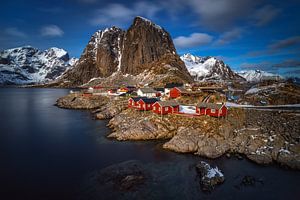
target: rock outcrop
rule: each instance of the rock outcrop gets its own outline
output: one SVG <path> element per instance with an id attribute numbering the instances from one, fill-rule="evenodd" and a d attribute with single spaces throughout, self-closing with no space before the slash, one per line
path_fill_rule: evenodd
<path id="1" fill-rule="evenodd" d="M 136 76 L 146 72 L 154 75 L 164 75 L 164 79 L 169 76 L 168 71 L 172 71 L 171 76 L 173 80 L 175 76 L 180 82 L 191 82 L 192 80 L 183 62 L 177 54 L 173 43 L 170 34 L 161 27 L 146 19 L 141 17 L 136 17 L 128 30 L 124 31 L 119 28 L 115 27 L 110 28 L 103 31 L 97 31 L 91 38 L 89 42 L 74 69 L 64 75 L 63 79 L 64 83 L 70 86 L 77 86 L 86 83 L 93 78 L 97 77 L 104 78 L 111 77 L 112 74 L 119 73 L 125 76 L 130 75 Z M 174 73 L 173 71 L 179 71 Z"/>
<path id="2" fill-rule="evenodd" d="M 163 148 L 182 153 L 191 153 L 201 156 L 211 158 L 216 158 L 228 153 L 234 153 L 242 154 L 251 160 L 260 164 L 269 164 L 275 162 L 300 170 L 300 153 L 299 134 L 297 130 L 299 130 L 299 116 L 294 113 L 285 113 L 274 111 L 242 110 L 238 109 L 232 109 L 227 119 L 218 119 L 206 116 L 194 118 L 190 118 L 183 116 L 178 116 L 170 115 L 161 117 L 152 113 L 135 111 L 130 109 L 122 112 L 114 117 L 108 124 L 114 131 L 108 136 L 120 140 L 139 140 L 162 139 L 171 139 L 163 145 Z M 137 122 L 132 125 L 132 121 Z"/>
<path id="3" fill-rule="evenodd" d="M 105 105 L 106 105 L 109 100 L 107 97 L 101 96 L 96 96 L 86 97 L 84 96 L 80 93 L 75 93 L 62 97 L 57 100 L 56 105 L 57 106 L 61 108 L 72 109 L 96 109 L 100 108 Z"/>
<path id="4" fill-rule="evenodd" d="M 200 186 L 203 191 L 207 192 L 211 192 L 214 188 L 217 185 L 223 183 L 225 179 L 223 174 L 222 173 L 218 168 L 218 167 L 213 168 L 207 163 L 203 161 L 200 161 L 196 166 L 196 170 L 200 178 Z"/>

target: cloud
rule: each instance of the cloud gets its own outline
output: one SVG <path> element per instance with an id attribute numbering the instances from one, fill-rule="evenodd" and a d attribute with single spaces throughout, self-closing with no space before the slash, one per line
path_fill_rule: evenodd
<path id="1" fill-rule="evenodd" d="M 182 7 L 186 7 L 186 11 L 196 14 L 198 23 L 207 27 L 214 30 L 226 30 L 233 27 L 233 25 L 237 22 L 247 19 L 250 14 L 253 13 L 257 5 L 261 4 L 261 0 L 256 1 L 250 0 L 214 0 L 213 2 L 210 0 L 187 0 L 183 1 L 179 0 L 169 0 L 168 6 L 168 10 L 173 14 L 178 15 L 178 11 L 183 11 Z"/>
<path id="2" fill-rule="evenodd" d="M 161 10 L 162 8 L 158 5 L 153 4 L 148 2 L 142 1 L 143 2 L 138 2 L 133 5 L 134 6 L 129 7 L 116 3 L 107 5 L 107 6 L 97 10 L 94 15 L 90 22 L 93 25 L 105 25 L 107 26 L 114 25 L 122 26 L 133 19 L 135 16 L 140 15 L 150 18 L 153 18 L 157 12 Z"/>
<path id="3" fill-rule="evenodd" d="M 280 68 L 299 68 L 300 66 L 300 60 L 290 59 L 286 59 L 288 60 L 285 60 L 279 63 L 274 64 L 273 67 Z"/>
<path id="4" fill-rule="evenodd" d="M 63 36 L 64 32 L 63 30 L 56 25 L 49 25 L 42 27 L 40 31 L 41 35 L 47 37 L 59 37 Z"/>
<path id="5" fill-rule="evenodd" d="M 241 37 L 241 33 L 244 31 L 240 28 L 236 28 L 234 29 L 233 29 L 222 34 L 216 42 L 215 40 L 215 44 L 218 45 L 222 45 L 227 44 L 234 40 L 239 39 Z"/>
<path id="6" fill-rule="evenodd" d="M 280 12 L 280 9 L 278 9 L 271 5 L 265 5 L 265 6 L 255 11 L 254 15 L 252 17 L 256 26 L 262 26 L 267 24 L 273 20 L 273 19 L 277 17 L 277 16 Z"/>
<path id="7" fill-rule="evenodd" d="M 288 48 L 295 47 L 299 47 L 300 41 L 300 36 L 294 36 L 292 37 L 287 38 L 279 40 L 278 40 L 268 45 L 266 49 L 261 50 L 257 51 L 252 51 L 247 53 L 246 56 L 255 57 L 259 56 L 272 55 L 282 55 L 297 54 L 299 51 L 300 50 L 290 49 L 287 52 Z"/>
<path id="8" fill-rule="evenodd" d="M 194 33 L 189 36 L 181 36 L 177 37 L 174 39 L 174 43 L 177 48 L 187 48 L 196 47 L 211 43 L 213 39 L 213 37 L 205 33 Z"/>
<path id="9" fill-rule="evenodd" d="M 24 38 L 28 36 L 22 31 L 15 27 L 10 27 L 5 29 L 4 30 L 4 34 L 8 36 L 9 37 L 13 37 Z"/>
<path id="10" fill-rule="evenodd" d="M 269 45 L 268 48 L 272 50 L 279 50 L 285 48 L 291 47 L 296 45 L 299 44 L 300 44 L 300 36 L 293 36 L 295 37 L 290 37 L 285 39 L 279 40 Z"/>

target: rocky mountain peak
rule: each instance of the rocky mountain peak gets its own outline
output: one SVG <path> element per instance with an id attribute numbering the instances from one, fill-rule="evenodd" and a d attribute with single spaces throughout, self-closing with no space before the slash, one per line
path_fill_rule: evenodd
<path id="1" fill-rule="evenodd" d="M 175 47 L 169 33 L 162 28 L 151 21 L 139 16 L 134 19 L 132 24 L 127 31 L 125 31 L 117 27 L 113 27 L 94 33 L 74 69 L 64 77 L 74 85 L 79 85 L 87 82 L 91 79 L 97 77 L 107 78 L 116 72 L 123 74 L 137 75 L 150 70 L 155 73 L 160 73 L 164 70 L 160 70 L 161 66 L 169 65 L 181 71 L 184 76 L 183 81 L 184 82 L 192 80 L 184 64 L 177 55 Z"/>

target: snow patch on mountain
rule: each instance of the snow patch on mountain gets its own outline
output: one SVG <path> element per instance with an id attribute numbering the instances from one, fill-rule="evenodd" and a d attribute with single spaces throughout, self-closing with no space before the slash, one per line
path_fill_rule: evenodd
<path id="1" fill-rule="evenodd" d="M 238 72 L 237 73 L 244 78 L 249 82 L 259 82 L 265 80 L 277 80 L 282 79 L 282 77 L 276 74 L 271 73 L 259 70 L 250 70 L 246 71 L 242 71 Z"/>
<path id="2" fill-rule="evenodd" d="M 18 84 L 16 85 L 25 84 L 44 83 L 49 82 L 54 80 L 60 76 L 69 69 L 78 61 L 75 57 L 70 59 L 68 54 L 65 50 L 54 47 L 48 49 L 43 51 L 37 49 L 30 46 L 24 46 L 20 47 L 6 50 L 0 52 L 0 84 L 4 85 L 9 84 Z"/>
<path id="3" fill-rule="evenodd" d="M 215 81 L 236 80 L 242 80 L 244 79 L 232 71 L 228 65 L 224 64 L 224 62 L 223 61 L 213 57 L 203 57 L 195 56 L 191 54 L 187 53 L 180 57 L 184 62 L 189 72 L 194 78 L 197 81 L 204 81 L 211 80 Z"/>

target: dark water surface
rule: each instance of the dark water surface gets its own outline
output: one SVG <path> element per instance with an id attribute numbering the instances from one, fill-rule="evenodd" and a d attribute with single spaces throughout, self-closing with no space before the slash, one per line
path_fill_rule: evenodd
<path id="1" fill-rule="evenodd" d="M 75 199 L 79 196 L 83 199 L 92 199 L 97 196 L 99 200 L 103 194 L 86 194 L 85 187 L 86 177 L 95 171 L 130 160 L 134 160 L 144 163 L 145 167 L 155 175 L 159 177 L 159 182 L 150 185 L 146 189 L 149 194 L 148 199 L 286 199 L 300 199 L 300 172 L 282 169 L 276 166 L 260 166 L 246 160 L 221 158 L 214 160 L 207 160 L 210 164 L 218 166 L 225 174 L 225 183 L 216 188 L 212 194 L 205 194 L 200 190 L 195 171 L 193 167 L 196 162 L 204 159 L 195 156 L 179 154 L 163 150 L 160 142 L 119 142 L 106 139 L 105 135 L 111 131 L 106 127 L 107 121 L 92 120 L 90 112 L 61 109 L 53 106 L 57 98 L 68 93 L 68 90 L 60 89 L 34 89 L 12 88 L 0 88 L 0 199 Z M 241 186 L 240 182 L 245 175 L 251 175 L 263 182 L 259 182 L 252 186 Z"/>

